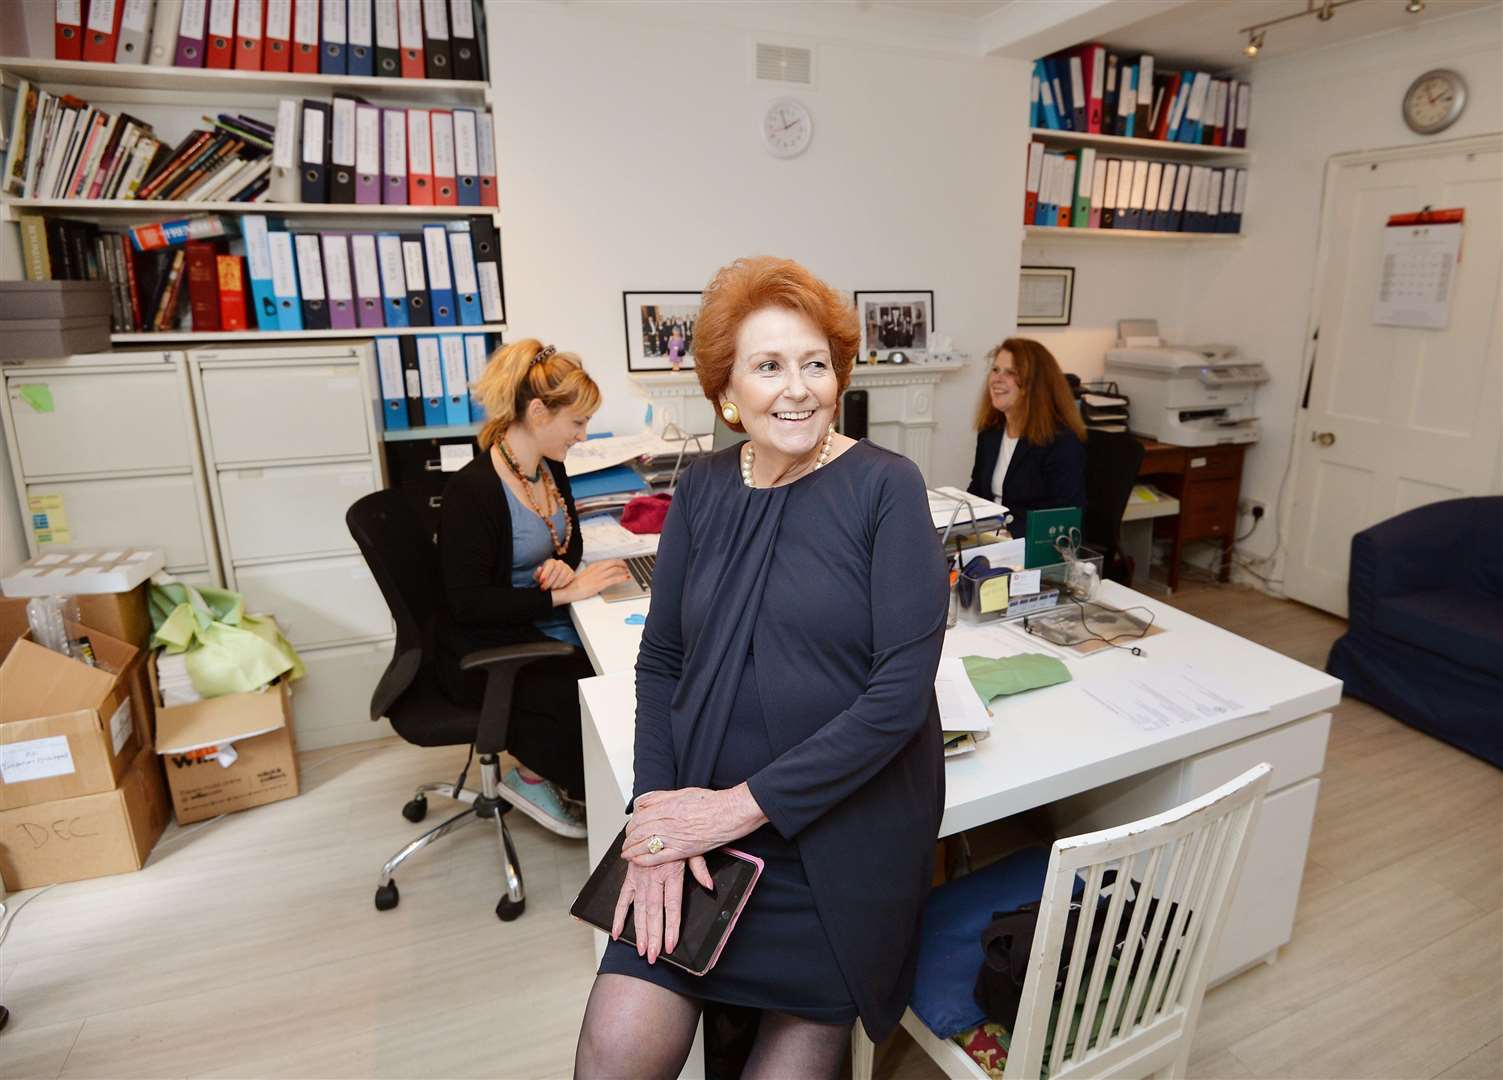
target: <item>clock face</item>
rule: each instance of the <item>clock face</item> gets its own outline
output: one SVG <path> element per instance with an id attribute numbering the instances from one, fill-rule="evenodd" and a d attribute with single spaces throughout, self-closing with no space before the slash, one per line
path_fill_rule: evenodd
<path id="1" fill-rule="evenodd" d="M 809 145 L 812 139 L 812 116 L 803 104 L 791 98 L 783 98 L 770 103 L 763 119 L 762 132 L 764 143 L 770 153 L 779 158 L 792 158 L 803 152 Z"/>
<path id="2" fill-rule="evenodd" d="M 1442 68 L 1421 74 L 1411 85 L 1404 96 L 1402 110 L 1405 121 L 1412 130 L 1421 134 L 1432 134 L 1445 129 L 1458 120 L 1465 103 L 1466 85 L 1457 73 Z"/>

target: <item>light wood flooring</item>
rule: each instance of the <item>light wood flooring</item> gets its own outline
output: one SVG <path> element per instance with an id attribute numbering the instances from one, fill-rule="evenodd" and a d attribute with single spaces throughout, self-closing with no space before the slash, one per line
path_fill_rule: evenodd
<path id="1" fill-rule="evenodd" d="M 512 814 L 530 899 L 522 921 L 501 925 L 491 913 L 500 890 L 493 832 L 474 824 L 402 870 L 400 907 L 378 914 L 371 900 L 381 861 L 419 831 L 398 813 L 413 783 L 457 775 L 464 749 L 423 750 L 388 740 L 304 754 L 304 792 L 299 798 L 184 829 L 170 827 L 144 871 L 7 898 L 12 911 L 30 895 L 0 953 L 0 999 L 13 1013 L 0 1038 L 0 1077 L 551 1077 L 567 1075 L 593 967 L 589 933 L 566 915 L 588 869 L 583 845 L 562 841 Z M 1197 1077 L 1503 1077 L 1503 773 L 1349 699 L 1336 712 L 1294 937 L 1276 964 L 1252 970 L 1208 994 L 1191 1073 Z M 1319 612 L 1242 589 L 1188 586 L 1174 602 L 1188 611 L 1318 667 L 1344 624 Z M 878 1056 L 880 1080 L 924 1080 L 941 1075 L 900 1031 Z M 429 824 L 445 811 L 445 800 L 433 798 Z"/>

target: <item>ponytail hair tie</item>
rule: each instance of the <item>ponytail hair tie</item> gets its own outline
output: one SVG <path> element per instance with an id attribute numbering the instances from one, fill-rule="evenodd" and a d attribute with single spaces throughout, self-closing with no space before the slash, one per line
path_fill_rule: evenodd
<path id="1" fill-rule="evenodd" d="M 535 365 L 545 361 L 557 352 L 555 348 L 552 344 L 542 347 L 532 360 L 530 364 Z"/>

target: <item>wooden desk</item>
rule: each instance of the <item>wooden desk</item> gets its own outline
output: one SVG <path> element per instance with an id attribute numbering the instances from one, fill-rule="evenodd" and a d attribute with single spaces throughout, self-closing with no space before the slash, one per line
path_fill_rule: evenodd
<path id="1" fill-rule="evenodd" d="M 1180 510 L 1177 516 L 1155 520 L 1155 536 L 1172 539 L 1169 567 L 1169 586 L 1171 590 L 1178 588 L 1182 547 L 1188 542 L 1200 540 L 1217 540 L 1221 541 L 1222 557 L 1218 578 L 1224 582 L 1230 577 L 1230 555 L 1235 539 L 1245 446 L 1240 444 L 1205 447 L 1187 447 L 1140 438 L 1146 453 L 1139 469 L 1140 479 L 1152 479 L 1160 488 L 1180 499 Z"/>

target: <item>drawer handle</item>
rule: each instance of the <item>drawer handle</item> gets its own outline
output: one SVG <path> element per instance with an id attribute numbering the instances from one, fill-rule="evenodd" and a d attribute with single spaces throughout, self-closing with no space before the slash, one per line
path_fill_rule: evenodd
<path id="1" fill-rule="evenodd" d="M 441 459 L 428 459 L 424 461 L 424 470 L 430 472 L 442 472 Z"/>
<path id="2" fill-rule="evenodd" d="M 1312 432 L 1311 441 L 1317 443 L 1323 447 L 1330 447 L 1335 443 L 1336 437 L 1334 433 L 1328 432 Z"/>
<path id="3" fill-rule="evenodd" d="M 431 509 L 437 509 L 441 508 L 443 497 L 442 495 L 429 497 L 428 504 Z"/>

